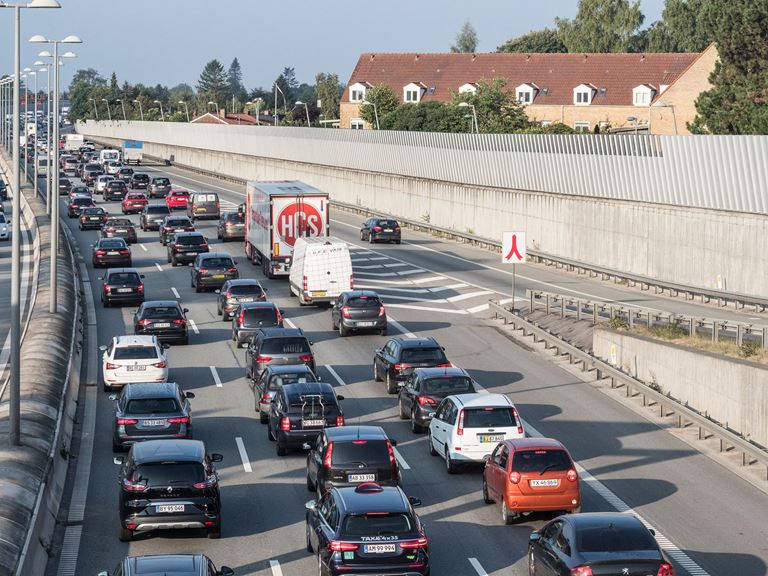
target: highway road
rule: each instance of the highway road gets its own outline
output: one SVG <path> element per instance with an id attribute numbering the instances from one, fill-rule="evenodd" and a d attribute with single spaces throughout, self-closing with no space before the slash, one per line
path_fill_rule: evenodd
<path id="1" fill-rule="evenodd" d="M 337 211 L 332 214 L 332 233 L 348 241 L 353 249 L 356 284 L 378 290 L 386 303 L 392 333 L 434 336 L 446 349 L 449 359 L 466 370 L 488 391 L 508 394 L 532 429 L 564 441 L 583 470 L 583 511 L 631 509 L 652 525 L 679 552 L 678 574 L 763 576 L 768 562 L 768 524 L 760 510 L 768 509 L 768 496 L 613 399 L 510 340 L 488 320 L 482 307 L 490 296 L 511 297 L 511 279 L 492 254 L 405 230 L 403 246 L 370 245 L 359 241 L 358 226 L 362 218 Z M 304 549 L 304 503 L 312 497 L 305 487 L 305 455 L 297 452 L 280 459 L 253 410 L 252 395 L 244 377 L 244 351 L 233 346 L 228 325 L 217 318 L 213 294 L 197 294 L 190 288 L 188 268 L 170 268 L 155 233 L 140 233 L 140 243 L 132 246 L 134 262 L 145 275 L 147 299 L 179 298 L 194 323 L 189 345 L 170 348 L 170 378 L 198 395 L 192 402 L 196 436 L 225 458 L 220 467 L 223 507 L 223 538 L 215 542 L 195 533 L 158 533 L 125 544 L 117 540 L 117 467 L 113 465 L 110 440 L 112 403 L 101 390 L 97 395 L 94 451 L 85 514 L 74 575 L 91 575 L 112 567 L 126 555 L 177 552 L 203 552 L 241 574 L 281 576 L 315 574 L 316 562 Z M 433 575 L 527 575 L 525 556 L 529 531 L 543 525 L 550 515 L 531 515 L 512 527 L 502 525 L 498 508 L 482 504 L 480 468 L 448 477 L 441 459 L 428 457 L 425 435 L 414 435 L 396 413 L 396 399 L 372 379 L 372 353 L 386 338 L 368 334 L 343 339 L 332 331 L 328 308 L 299 307 L 282 280 L 267 281 L 245 260 L 241 243 L 218 243 L 213 221 L 197 226 L 210 240 L 212 250 L 225 250 L 237 257 L 242 276 L 261 278 L 270 298 L 286 311 L 287 322 L 305 330 L 313 341 L 320 377 L 343 390 L 347 423 L 377 423 L 397 440 L 406 493 L 424 500 L 419 512 L 428 527 Z M 699 307 L 531 267 L 520 267 L 518 293 L 546 282 L 603 297 L 653 303 L 660 308 Z M 103 309 L 98 303 L 99 273 L 90 268 L 100 344 L 131 330 L 132 307 Z M 224 210 L 243 201 L 242 187 L 162 167 L 176 185 L 219 192 Z M 84 256 L 98 233 L 81 232 L 69 221 Z M 119 212 L 119 205 L 111 202 L 109 212 Z"/>

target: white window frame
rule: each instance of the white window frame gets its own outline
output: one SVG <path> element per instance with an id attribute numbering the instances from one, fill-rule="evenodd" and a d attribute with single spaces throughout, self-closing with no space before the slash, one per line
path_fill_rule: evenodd
<path id="1" fill-rule="evenodd" d="M 355 130 L 361 130 L 365 129 L 365 122 L 363 119 L 359 118 L 353 118 L 351 119 L 350 120 L 350 129 Z"/>
<path id="2" fill-rule="evenodd" d="M 459 87 L 458 92 L 459 94 L 468 93 L 475 94 L 477 90 L 476 86 L 470 83 L 465 83 Z"/>
<path id="3" fill-rule="evenodd" d="M 654 97 L 655 91 L 654 89 L 646 85 L 641 85 L 633 88 L 633 106 L 642 107 L 649 107 Z"/>
<path id="4" fill-rule="evenodd" d="M 423 88 L 417 84 L 411 83 L 403 87 L 403 103 L 420 103 L 423 92 Z"/>
<path id="5" fill-rule="evenodd" d="M 579 133 L 589 133 L 590 129 L 590 121 L 574 121 L 574 130 Z"/>
<path id="6" fill-rule="evenodd" d="M 352 103 L 360 103 L 364 101 L 366 97 L 366 92 L 367 88 L 364 84 L 360 83 L 356 83 L 351 85 L 349 91 L 349 101 Z"/>
<path id="7" fill-rule="evenodd" d="M 516 87 L 515 92 L 518 103 L 522 105 L 527 105 L 532 104 L 537 92 L 537 87 L 528 83 L 524 83 Z"/>
<path id="8" fill-rule="evenodd" d="M 587 106 L 591 105 L 595 90 L 591 85 L 581 84 L 573 89 L 573 101 L 575 106 Z"/>

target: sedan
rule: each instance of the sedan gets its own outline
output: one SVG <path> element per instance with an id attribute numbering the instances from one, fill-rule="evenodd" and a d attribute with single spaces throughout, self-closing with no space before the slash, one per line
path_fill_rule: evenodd
<path id="1" fill-rule="evenodd" d="M 183 307 L 175 300 L 161 301 L 145 301 L 136 312 L 133 319 L 134 333 L 138 335 L 156 335 L 160 341 L 173 341 L 188 345 L 188 337 L 187 320 L 185 315 L 188 309 Z"/>
<path id="2" fill-rule="evenodd" d="M 128 557 L 121 561 L 113 572 L 103 571 L 98 573 L 98 576 L 123 576 L 129 574 L 141 575 L 138 569 L 145 567 L 157 574 L 172 574 L 176 576 L 234 576 L 235 572 L 230 567 L 222 566 L 218 570 L 214 564 L 207 556 L 200 554 L 174 554 L 170 555 L 145 555 Z"/>
<path id="3" fill-rule="evenodd" d="M 282 315 L 276 304 L 270 302 L 259 301 L 255 302 L 241 303 L 232 315 L 232 338 L 238 348 L 250 340 L 253 335 L 259 330 L 266 327 L 279 327 L 283 326 Z"/>
<path id="4" fill-rule="evenodd" d="M 478 392 L 474 382 L 468 374 L 461 368 L 449 367 L 451 368 L 417 368 L 408 378 L 400 389 L 398 403 L 400 419 L 410 419 L 412 432 L 421 433 L 428 427 L 438 405 L 447 396 L 459 394 L 469 394 Z"/>
<path id="5" fill-rule="evenodd" d="M 145 194 L 138 192 L 128 192 L 123 200 L 121 204 L 122 213 L 125 214 L 138 213 L 142 212 L 149 202 Z"/>
<path id="6" fill-rule="evenodd" d="M 64 195 L 69 194 L 72 187 L 72 184 L 69 178 L 63 177 L 65 178 L 59 178 L 59 194 Z"/>
<path id="7" fill-rule="evenodd" d="M 107 270 L 103 277 L 99 277 L 103 281 L 101 299 L 104 307 L 108 307 L 115 303 L 134 303 L 139 304 L 144 301 L 144 275 L 139 274 L 135 268 L 115 268 Z"/>
<path id="8" fill-rule="evenodd" d="M 120 200 L 124 198 L 128 191 L 126 183 L 121 180 L 116 180 L 116 179 L 107 183 L 103 192 L 103 197 L 105 201 Z"/>
<path id="9" fill-rule="evenodd" d="M 220 288 L 229 280 L 235 279 L 239 278 L 239 272 L 236 266 L 236 262 L 229 254 L 221 252 L 212 252 L 197 256 L 196 261 L 192 264 L 191 277 L 191 287 L 195 288 L 196 293 L 208 289 L 213 289 Z"/>
<path id="10" fill-rule="evenodd" d="M 258 280 L 252 279 L 240 279 L 227 281 L 217 293 L 217 313 L 225 321 L 229 320 L 241 303 L 248 303 L 258 301 L 264 301 L 266 298 L 266 291 L 261 285 Z"/>
<path id="11" fill-rule="evenodd" d="M 280 387 L 284 384 L 318 382 L 315 374 L 307 365 L 280 365 L 268 366 L 261 374 L 257 381 L 250 381 L 254 397 L 254 410 L 258 412 L 261 424 L 267 424 L 272 403 Z"/>
<path id="12" fill-rule="evenodd" d="M 127 218 L 110 218 L 104 223 L 101 234 L 103 238 L 108 238 L 117 237 L 124 238 L 129 243 L 137 243 L 137 233 L 131 221 Z"/>
<path id="13" fill-rule="evenodd" d="M 75 218 L 79 216 L 83 208 L 96 208 L 95 204 L 92 198 L 88 196 L 79 196 L 72 199 L 67 206 L 67 216 L 70 218 Z"/>
<path id="14" fill-rule="evenodd" d="M 360 239 L 364 241 L 366 240 L 370 243 L 379 242 L 393 242 L 397 244 L 401 244 L 401 229 L 399 224 L 396 220 L 383 218 L 370 218 L 361 225 L 360 235 Z"/>
<path id="15" fill-rule="evenodd" d="M 122 238 L 100 238 L 92 248 L 92 263 L 94 267 L 132 267 L 132 259 L 130 249 Z"/>
<path id="16" fill-rule="evenodd" d="M 102 207 L 87 207 L 81 209 L 81 213 L 79 219 L 79 230 L 100 229 L 109 216 L 107 214 Z"/>
<path id="17" fill-rule="evenodd" d="M 75 197 L 76 195 L 85 196 L 92 196 L 92 192 L 88 186 L 81 184 L 73 185 L 69 193 L 70 199 Z"/>

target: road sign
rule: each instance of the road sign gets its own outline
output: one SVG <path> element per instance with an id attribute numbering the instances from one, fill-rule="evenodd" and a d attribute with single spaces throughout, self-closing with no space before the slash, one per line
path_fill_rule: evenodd
<path id="1" fill-rule="evenodd" d="M 526 262 L 526 240 L 524 231 L 514 231 L 510 232 L 503 232 L 502 243 L 502 262 L 514 264 Z"/>

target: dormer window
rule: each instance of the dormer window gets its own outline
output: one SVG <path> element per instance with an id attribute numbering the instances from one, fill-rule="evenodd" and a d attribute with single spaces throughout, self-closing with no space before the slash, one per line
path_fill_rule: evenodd
<path id="1" fill-rule="evenodd" d="M 655 88 L 650 85 L 645 84 L 637 86 L 633 90 L 633 106 L 650 106 L 656 92 Z"/>
<path id="2" fill-rule="evenodd" d="M 471 83 L 465 83 L 459 87 L 458 92 L 459 94 L 468 93 L 475 94 L 477 90 L 477 86 L 475 84 Z"/>
<path id="3" fill-rule="evenodd" d="M 349 98 L 350 102 L 355 103 L 360 103 L 364 101 L 366 97 L 366 93 L 368 86 L 362 83 L 356 83 L 351 85 L 349 91 Z"/>
<path id="4" fill-rule="evenodd" d="M 538 91 L 538 87 L 534 84 L 526 83 L 517 87 L 516 90 L 517 101 L 523 105 L 531 104 L 533 101 Z"/>
<path id="5" fill-rule="evenodd" d="M 591 103 L 596 89 L 592 85 L 586 84 L 582 84 L 573 89 L 573 97 L 574 105 L 581 106 L 589 106 Z"/>
<path id="6" fill-rule="evenodd" d="M 422 85 L 414 83 L 410 83 L 403 88 L 403 102 L 408 103 L 419 103 L 421 99 L 423 92 L 424 88 Z"/>

